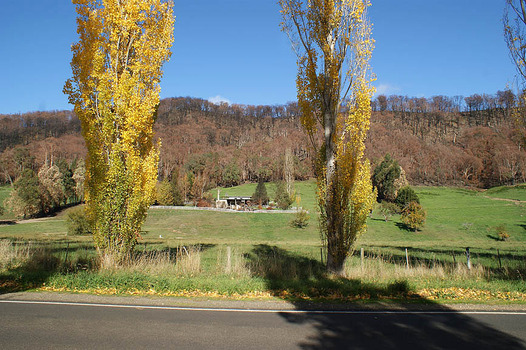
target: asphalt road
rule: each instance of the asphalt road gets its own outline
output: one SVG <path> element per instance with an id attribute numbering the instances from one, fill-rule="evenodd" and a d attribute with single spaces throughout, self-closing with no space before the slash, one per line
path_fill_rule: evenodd
<path id="1" fill-rule="evenodd" d="M 463 349 L 526 349 L 526 312 L 459 312 L 444 308 L 431 311 L 387 311 L 377 310 L 355 311 L 304 311 L 292 309 L 283 311 L 186 308 L 155 306 L 144 306 L 32 301 L 0 300 L 0 349 L 250 349 Z"/>

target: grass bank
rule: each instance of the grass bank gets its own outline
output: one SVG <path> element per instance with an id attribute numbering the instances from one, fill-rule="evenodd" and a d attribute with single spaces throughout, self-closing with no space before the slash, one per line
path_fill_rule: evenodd
<path id="1" fill-rule="evenodd" d="M 428 214 L 428 220 L 423 230 L 415 233 L 405 230 L 396 215 L 387 221 L 375 211 L 369 221 L 369 232 L 358 240 L 355 251 L 346 263 L 346 278 L 338 278 L 326 274 L 323 267 L 325 257 L 321 249 L 315 216 L 314 182 L 297 183 L 303 206 L 311 212 L 310 226 L 302 230 L 288 225 L 294 214 L 220 213 L 216 212 L 156 209 L 150 211 L 136 253 L 124 267 L 112 268 L 99 260 L 89 237 L 67 236 L 65 221 L 66 211 L 54 217 L 0 226 L 0 239 L 4 239 L 4 251 L 0 271 L 0 291 L 5 293 L 13 290 L 36 289 L 131 295 L 164 295 L 242 298 L 249 297 L 332 301 L 406 300 L 418 302 L 436 301 L 455 302 L 526 303 L 526 226 L 524 204 L 516 201 L 495 200 L 497 193 L 506 193 L 511 197 L 521 198 L 526 188 L 519 186 L 491 193 L 449 188 L 420 187 L 416 189 Z M 222 190 L 231 195 L 251 195 L 254 184 Z M 504 224 L 511 237 L 507 242 L 498 241 L 495 228 Z M 468 270 L 465 250 L 470 247 L 472 268 Z"/>

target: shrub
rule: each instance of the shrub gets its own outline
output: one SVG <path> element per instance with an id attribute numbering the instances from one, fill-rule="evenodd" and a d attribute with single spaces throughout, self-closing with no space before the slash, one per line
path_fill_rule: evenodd
<path id="1" fill-rule="evenodd" d="M 289 195 L 286 188 L 286 183 L 281 181 L 276 183 L 275 201 L 280 209 L 285 210 L 289 209 L 292 204 L 294 200 L 293 196 Z"/>
<path id="2" fill-rule="evenodd" d="M 196 206 L 199 207 L 212 207 L 212 204 L 208 199 L 204 198 L 200 198 L 197 202 Z"/>
<path id="3" fill-rule="evenodd" d="M 427 214 L 426 212 L 419 203 L 413 201 L 408 204 L 402 211 L 401 219 L 404 224 L 409 228 L 414 231 L 420 230 L 423 226 L 425 222 Z"/>
<path id="4" fill-rule="evenodd" d="M 68 235 L 87 235 L 92 233 L 90 224 L 85 214 L 84 207 L 80 208 L 76 208 L 72 210 L 68 213 L 66 221 L 67 221 L 67 225 Z"/>
<path id="5" fill-rule="evenodd" d="M 290 223 L 292 227 L 299 228 L 304 228 L 308 226 L 310 218 L 307 211 L 303 209 L 298 208 L 297 212 L 296 212 L 294 217 Z"/>
<path id="6" fill-rule="evenodd" d="M 420 205 L 420 201 L 418 196 L 414 190 L 409 186 L 405 186 L 398 191 L 398 194 L 396 199 L 395 202 L 401 209 L 405 208 L 410 202 L 415 202 Z"/>
<path id="7" fill-rule="evenodd" d="M 496 227 L 495 228 L 498 238 L 502 241 L 506 241 L 510 236 L 507 231 L 506 226 L 502 224 Z"/>

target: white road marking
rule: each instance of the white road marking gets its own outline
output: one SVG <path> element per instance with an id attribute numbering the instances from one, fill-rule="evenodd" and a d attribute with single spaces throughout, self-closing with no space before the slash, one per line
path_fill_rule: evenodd
<path id="1" fill-rule="evenodd" d="M 50 301 L 34 301 L 12 300 L 0 300 L 0 303 L 23 304 L 53 305 L 72 306 L 102 307 L 111 308 L 142 309 L 165 310 L 190 311 L 227 312 L 254 313 L 282 313 L 305 314 L 370 314 L 375 315 L 379 314 L 392 315 L 423 315 L 427 314 L 431 315 L 450 314 L 479 315 L 515 315 L 526 316 L 526 312 L 520 311 L 467 311 L 455 310 L 433 311 L 417 310 L 413 311 L 395 310 L 317 310 L 273 309 L 252 309 L 230 308 L 216 308 L 194 307 L 161 306 L 141 305 L 127 305 L 111 304 L 89 303 L 64 302 Z"/>

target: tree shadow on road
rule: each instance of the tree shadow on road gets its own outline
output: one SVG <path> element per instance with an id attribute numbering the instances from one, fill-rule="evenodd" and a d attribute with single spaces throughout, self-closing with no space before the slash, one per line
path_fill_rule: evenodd
<path id="1" fill-rule="evenodd" d="M 495 329 L 479 319 L 475 316 L 456 312 L 444 306 L 434 305 L 432 309 L 425 312 L 415 310 L 415 306 L 409 306 L 401 304 L 392 304 L 385 310 L 366 305 L 360 305 L 360 310 L 349 313 L 317 313 L 311 312 L 299 313 L 290 313 L 284 312 L 279 314 L 290 323 L 301 325 L 310 325 L 313 333 L 301 341 L 298 346 L 303 349 L 526 349 L 526 344 L 518 338 L 501 330 Z M 298 310 L 303 310 L 302 305 L 297 305 Z"/>
<path id="2" fill-rule="evenodd" d="M 383 286 L 364 282 L 358 279 L 335 278 L 327 274 L 324 267 L 319 261 L 294 254 L 278 247 L 266 245 L 257 245 L 247 256 L 249 267 L 254 275 L 265 279 L 268 288 L 274 296 L 287 300 L 295 306 L 297 312 L 283 312 L 279 314 L 289 323 L 311 327 L 310 335 L 297 344 L 302 349 L 526 349 L 526 344 L 514 335 L 507 333 L 506 324 L 497 329 L 480 320 L 480 316 L 457 312 L 445 306 L 426 299 L 412 292 L 407 281 L 402 280 Z"/>

